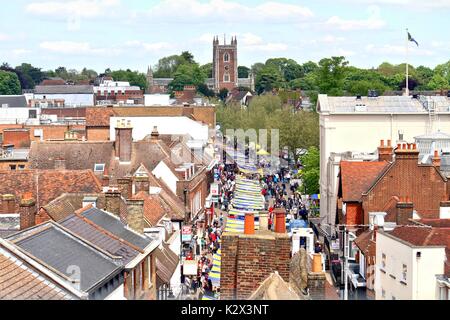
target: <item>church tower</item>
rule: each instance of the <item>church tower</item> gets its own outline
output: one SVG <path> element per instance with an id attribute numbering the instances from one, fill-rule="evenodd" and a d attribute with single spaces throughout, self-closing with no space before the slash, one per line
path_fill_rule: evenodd
<path id="1" fill-rule="evenodd" d="M 224 38 L 224 44 L 220 46 L 218 36 L 215 36 L 213 42 L 213 68 L 214 90 L 217 92 L 224 88 L 228 89 L 230 91 L 236 87 L 238 87 L 238 72 L 237 49 L 237 41 L 236 37 L 232 37 L 230 44 L 227 45 L 225 35 Z"/>

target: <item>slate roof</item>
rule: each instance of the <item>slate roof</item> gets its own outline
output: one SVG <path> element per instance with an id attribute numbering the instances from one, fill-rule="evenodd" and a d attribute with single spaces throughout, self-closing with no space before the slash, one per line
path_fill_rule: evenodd
<path id="1" fill-rule="evenodd" d="M 79 192 L 92 193 L 98 193 L 102 191 L 102 186 L 91 170 L 24 170 L 22 171 L 0 171 L 0 194 L 13 194 L 16 198 L 16 212 L 18 212 L 19 206 L 19 201 L 25 192 L 31 192 L 38 208 L 44 206 L 64 193 L 75 193 Z"/>
<path id="2" fill-rule="evenodd" d="M 94 94 L 92 85 L 47 85 L 41 86 L 43 85 L 37 85 L 34 92 L 36 94 L 90 94 Z"/>
<path id="3" fill-rule="evenodd" d="M 76 298 L 74 296 L 48 279 L 44 275 L 33 268 L 25 261 L 1 245 L 0 246 L 0 300 L 71 300 Z"/>
<path id="4" fill-rule="evenodd" d="M 73 214 L 60 222 L 61 225 L 81 237 L 85 239 L 104 250 L 115 256 L 119 256 L 124 266 L 138 256 L 140 252 L 135 248 L 112 236 L 106 231 L 90 222 L 86 219 L 77 214 Z"/>
<path id="5" fill-rule="evenodd" d="M 373 233 L 374 232 L 370 230 L 366 230 L 357 237 L 354 241 L 355 244 L 364 254 L 367 257 L 370 251 L 370 246 L 375 245 L 375 243 L 371 241 Z"/>
<path id="6" fill-rule="evenodd" d="M 3 104 L 7 104 L 9 108 L 14 108 L 21 107 L 26 108 L 28 107 L 26 99 L 24 95 L 0 95 L 0 106 L 1 108 Z"/>
<path id="7" fill-rule="evenodd" d="M 88 219 L 100 227 L 120 238 L 140 248 L 140 249 L 144 249 L 153 241 L 150 239 L 142 236 L 128 228 L 116 217 L 110 214 L 96 208 L 91 208 L 86 210 L 81 213 L 81 216 Z"/>
<path id="8" fill-rule="evenodd" d="M 341 161 L 340 166 L 340 178 L 342 185 L 342 200 L 345 202 L 357 201 L 357 202 L 361 201 L 362 193 L 366 192 L 389 163 L 384 161 L 381 162 L 377 161 Z"/>
<path id="9" fill-rule="evenodd" d="M 72 275 L 71 269 L 75 266 L 79 269 L 81 276 L 80 289 L 85 292 L 89 292 L 95 289 L 96 285 L 118 274 L 123 268 L 118 266 L 112 257 L 110 257 L 93 247 L 83 240 L 65 231 L 53 223 L 46 223 L 24 231 L 7 238 L 12 242 L 33 257 L 48 266 L 69 277 Z"/>

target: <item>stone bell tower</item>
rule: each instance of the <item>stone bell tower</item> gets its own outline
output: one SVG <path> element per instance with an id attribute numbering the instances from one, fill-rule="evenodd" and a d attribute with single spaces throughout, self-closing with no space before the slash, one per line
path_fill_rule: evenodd
<path id="1" fill-rule="evenodd" d="M 237 49 L 237 41 L 236 37 L 232 37 L 230 44 L 227 45 L 225 35 L 224 38 L 224 45 L 219 44 L 219 39 L 217 35 L 213 40 L 213 68 L 214 90 L 217 92 L 226 87 L 230 92 L 233 88 L 238 87 L 238 72 Z"/>

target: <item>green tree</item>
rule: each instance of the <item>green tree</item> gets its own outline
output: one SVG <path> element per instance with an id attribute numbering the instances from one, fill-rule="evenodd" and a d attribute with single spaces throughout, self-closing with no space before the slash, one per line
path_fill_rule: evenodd
<path id="1" fill-rule="evenodd" d="M 218 96 L 220 100 L 224 102 L 228 96 L 229 90 L 226 88 L 222 88 L 219 92 Z"/>
<path id="2" fill-rule="evenodd" d="M 130 83 L 130 85 L 134 86 L 138 86 L 142 89 L 140 90 L 145 90 L 147 87 L 147 82 L 146 75 L 143 73 L 138 72 L 140 71 L 132 71 L 129 69 L 125 70 L 120 70 L 112 71 L 109 75 L 116 81 L 126 81 Z"/>
<path id="3" fill-rule="evenodd" d="M 325 58 L 319 61 L 318 78 L 318 84 L 320 92 L 331 95 L 339 96 L 343 94 L 344 85 L 344 81 L 346 73 L 348 63 L 342 55 L 338 57 Z"/>
<path id="4" fill-rule="evenodd" d="M 259 72 L 256 77 L 255 85 L 256 91 L 260 94 L 264 92 L 269 92 L 275 89 L 283 87 L 284 80 L 280 72 L 276 67 L 272 65 L 268 65 L 263 67 Z"/>
<path id="5" fill-rule="evenodd" d="M 212 63 L 207 63 L 207 64 L 200 66 L 200 68 L 204 74 L 205 74 L 206 78 L 213 78 L 213 67 Z"/>
<path id="6" fill-rule="evenodd" d="M 320 164 L 320 154 L 318 148 L 311 146 L 306 154 L 299 159 L 303 167 L 300 175 L 303 182 L 304 186 L 306 186 L 306 193 L 312 195 L 310 194 L 315 194 L 319 193 Z"/>
<path id="7" fill-rule="evenodd" d="M 197 92 L 207 97 L 213 97 L 215 96 L 215 92 L 213 90 L 209 89 L 207 85 L 204 83 L 200 83 L 202 84 L 197 85 Z"/>
<path id="8" fill-rule="evenodd" d="M 198 86 L 205 83 L 206 78 L 205 74 L 198 64 L 181 64 L 178 68 L 174 75 L 174 79 L 169 85 L 169 90 L 170 92 L 183 90 L 185 85 L 193 85 Z"/>
<path id="9" fill-rule="evenodd" d="M 22 89 L 33 89 L 36 85 L 41 83 L 45 77 L 44 71 L 43 73 L 40 68 L 33 67 L 31 64 L 26 63 L 22 63 L 21 65 L 16 67 L 15 70 L 19 77 L 19 79 L 21 83 Z"/>
<path id="10" fill-rule="evenodd" d="M 303 74 L 303 70 L 301 65 L 300 65 L 295 61 L 291 59 L 281 58 L 271 58 L 273 59 L 268 59 L 266 62 L 266 66 L 272 66 L 277 69 L 284 79 L 284 80 L 288 82 L 298 78 L 302 76 Z"/>
<path id="11" fill-rule="evenodd" d="M 250 70 L 251 72 L 250 68 L 243 66 L 238 66 L 238 78 L 248 78 L 249 76 Z"/>
<path id="12" fill-rule="evenodd" d="M 20 95 L 21 93 L 21 89 L 20 82 L 18 77 L 16 73 L 4 71 L 0 71 L 0 95 Z"/>
<path id="13" fill-rule="evenodd" d="M 440 74 L 435 74 L 430 81 L 428 85 L 429 88 L 433 90 L 439 90 L 443 89 L 444 90 L 449 89 L 450 85 L 448 80 L 443 76 Z"/>

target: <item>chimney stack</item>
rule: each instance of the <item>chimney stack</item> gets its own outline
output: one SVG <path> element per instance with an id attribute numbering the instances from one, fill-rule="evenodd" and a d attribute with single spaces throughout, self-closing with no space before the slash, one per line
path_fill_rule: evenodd
<path id="1" fill-rule="evenodd" d="M 144 234 L 144 200 L 140 199 L 128 199 L 126 203 L 127 203 L 127 223 L 130 228 L 136 232 L 140 234 Z"/>
<path id="2" fill-rule="evenodd" d="M 133 142 L 132 133 L 133 129 L 131 125 L 131 121 L 123 119 L 121 120 L 117 120 L 117 124 L 115 130 L 116 134 L 115 141 L 115 154 L 119 159 L 119 161 L 124 162 L 131 162 L 132 140 Z"/>
<path id="3" fill-rule="evenodd" d="M 405 143 L 401 144 L 399 143 L 396 148 L 395 153 L 396 161 L 401 160 L 412 160 L 416 162 L 418 162 L 419 155 L 419 151 L 415 143 Z"/>
<path id="4" fill-rule="evenodd" d="M 139 177 L 134 177 L 134 193 L 132 194 L 136 194 L 140 192 L 141 191 L 145 191 L 143 192 L 149 193 L 150 186 L 149 177 L 147 176 L 141 176 Z"/>
<path id="5" fill-rule="evenodd" d="M 387 146 L 384 145 L 384 140 L 382 140 L 380 141 L 380 145 L 378 148 L 378 155 L 379 161 L 383 161 L 392 162 L 393 160 L 393 149 L 391 145 L 391 140 L 387 140 Z"/>
<path id="6" fill-rule="evenodd" d="M 246 213 L 245 215 L 244 230 L 244 234 L 250 235 L 255 233 L 254 214 L 252 213 Z"/>
<path id="7" fill-rule="evenodd" d="M 154 126 L 153 130 L 151 134 L 151 141 L 154 141 L 159 140 L 159 133 L 157 127 L 158 126 Z"/>
<path id="8" fill-rule="evenodd" d="M 15 205 L 15 196 L 11 194 L 6 194 L 2 195 L 2 208 L 1 213 L 8 214 L 14 213 L 16 212 Z"/>
<path id="9" fill-rule="evenodd" d="M 115 215 L 120 218 L 120 207 L 121 195 L 119 191 L 118 190 L 110 189 L 105 194 L 105 211 L 107 211 Z"/>
<path id="10" fill-rule="evenodd" d="M 286 233 L 286 224 L 285 220 L 286 216 L 285 209 L 279 208 L 275 209 L 274 210 L 275 218 L 276 222 L 275 227 L 275 233 Z"/>
<path id="11" fill-rule="evenodd" d="M 132 184 L 131 177 L 126 177 L 122 178 L 116 179 L 119 187 L 119 191 L 124 199 L 130 199 L 132 196 Z"/>
<path id="12" fill-rule="evenodd" d="M 410 224 L 408 220 L 413 218 L 413 204 L 410 199 L 409 197 L 401 197 L 399 202 L 398 202 L 396 206 L 397 210 L 396 221 L 397 225 L 405 225 Z"/>
<path id="13" fill-rule="evenodd" d="M 434 155 L 432 159 L 432 165 L 438 168 L 439 169 L 441 165 L 441 159 L 439 155 L 438 150 L 434 150 Z"/>
<path id="14" fill-rule="evenodd" d="M 35 225 L 36 213 L 37 213 L 36 204 L 36 203 L 31 192 L 25 192 L 22 199 L 20 202 L 20 209 L 19 207 L 20 215 L 20 229 L 23 230 L 31 227 Z"/>

